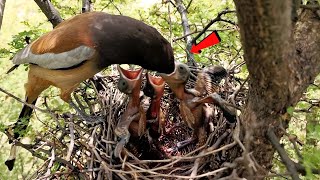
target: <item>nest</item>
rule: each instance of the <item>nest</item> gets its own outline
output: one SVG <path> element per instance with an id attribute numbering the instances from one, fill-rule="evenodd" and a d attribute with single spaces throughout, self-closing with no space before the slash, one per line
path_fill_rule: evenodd
<path id="1" fill-rule="evenodd" d="M 164 133 L 156 139 L 151 136 L 149 131 L 140 138 L 131 138 L 119 158 L 114 158 L 113 151 L 119 139 L 114 134 L 114 130 L 125 109 L 128 97 L 117 89 L 118 76 L 106 76 L 86 81 L 85 86 L 77 89 L 73 95 L 79 109 L 93 118 L 84 121 L 77 113 L 54 114 L 54 126 L 36 138 L 36 142 L 32 146 L 24 147 L 34 155 L 44 160 L 42 165 L 30 178 L 41 179 L 47 178 L 51 179 L 66 178 L 95 179 L 186 179 L 194 178 L 199 179 L 216 179 L 229 176 L 234 168 L 230 165 L 236 158 L 241 156 L 241 150 L 235 140 L 235 135 L 240 135 L 237 131 L 237 123 L 231 124 L 227 122 L 220 109 L 213 105 L 209 105 L 213 113 L 205 129 L 204 136 L 204 145 L 199 146 L 196 142 L 182 148 L 171 151 L 177 143 L 192 137 L 192 131 L 182 120 L 179 111 L 179 102 L 169 88 L 165 87 L 165 94 L 162 99 L 161 106 L 166 122 Z M 220 96 L 237 106 L 241 106 L 244 102 L 245 89 L 241 87 L 237 79 L 229 75 L 220 86 Z M 194 87 L 194 81 L 190 80 L 186 86 Z"/>

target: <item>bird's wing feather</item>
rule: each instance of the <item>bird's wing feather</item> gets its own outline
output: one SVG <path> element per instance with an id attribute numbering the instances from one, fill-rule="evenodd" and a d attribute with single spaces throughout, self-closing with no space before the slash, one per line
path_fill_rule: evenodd
<path id="1" fill-rule="evenodd" d="M 13 64 L 33 63 L 45 68 L 51 69 L 55 69 L 66 68 L 74 66 L 81 63 L 81 62 L 90 58 L 95 54 L 96 50 L 94 49 L 95 45 L 92 39 L 91 31 L 90 26 L 91 28 L 93 22 L 94 14 L 88 14 L 81 18 L 77 16 L 69 20 L 67 20 L 61 23 L 54 29 L 46 34 L 42 36 L 31 44 L 27 46 L 18 52 L 13 59 Z"/>
<path id="2" fill-rule="evenodd" d="M 42 67 L 50 69 L 58 69 L 71 67 L 81 63 L 82 62 L 89 59 L 95 54 L 95 50 L 93 48 L 86 46 L 83 45 L 69 51 L 55 54 L 56 53 L 50 53 L 50 52 L 42 54 L 34 54 L 30 49 L 30 45 L 28 45 L 28 46 L 21 50 L 14 56 L 13 61 L 14 64 L 22 64 L 29 63 L 36 64 Z"/>

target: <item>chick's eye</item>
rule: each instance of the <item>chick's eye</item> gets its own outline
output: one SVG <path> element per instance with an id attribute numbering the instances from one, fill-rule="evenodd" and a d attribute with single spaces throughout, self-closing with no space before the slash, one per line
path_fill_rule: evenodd
<path id="1" fill-rule="evenodd" d="M 189 74 L 189 72 L 188 68 L 182 65 L 179 65 L 178 68 L 179 73 L 185 75 Z"/>
<path id="2" fill-rule="evenodd" d="M 183 66 L 179 66 L 178 68 L 179 72 L 183 73 L 187 71 L 186 70 Z"/>
<path id="3" fill-rule="evenodd" d="M 119 79 L 118 85 L 118 89 L 122 92 L 125 92 L 128 88 L 128 83 L 123 79 Z"/>

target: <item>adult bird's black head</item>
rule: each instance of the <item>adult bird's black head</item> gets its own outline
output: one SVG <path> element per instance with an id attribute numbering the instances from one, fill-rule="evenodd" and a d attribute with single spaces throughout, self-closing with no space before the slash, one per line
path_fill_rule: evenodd
<path id="1" fill-rule="evenodd" d="M 95 16 L 92 18 L 88 17 L 90 20 L 89 25 L 89 29 L 93 43 L 94 43 L 99 55 L 102 59 L 100 61 L 103 67 L 113 64 L 134 64 L 139 65 L 146 69 L 168 74 L 174 72 L 174 57 L 172 48 L 169 42 L 154 28 L 148 25 L 143 22 L 126 16 L 112 15 L 109 14 L 96 12 L 96 13 L 87 15 Z M 83 21 L 82 17 L 81 21 Z"/>

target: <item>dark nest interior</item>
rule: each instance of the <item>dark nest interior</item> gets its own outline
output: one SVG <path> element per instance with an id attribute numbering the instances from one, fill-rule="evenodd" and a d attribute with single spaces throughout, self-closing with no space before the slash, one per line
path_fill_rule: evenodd
<path id="1" fill-rule="evenodd" d="M 182 119 L 179 108 L 180 102 L 166 84 L 164 95 L 161 100 L 161 110 L 163 114 L 162 119 L 166 122 L 162 134 L 155 135 L 152 131 L 152 120 L 148 120 L 146 132 L 140 137 L 131 137 L 122 152 L 119 158 L 115 157 L 113 152 L 119 139 L 114 133 L 117 123 L 125 110 L 128 100 L 128 96 L 120 92 L 117 87 L 118 75 L 112 76 L 101 76 L 87 81 L 73 93 L 73 98 L 80 110 L 88 114 L 91 118 L 85 119 L 74 112 L 60 114 L 49 112 L 54 120 L 55 127 L 48 127 L 47 131 L 37 137 L 34 144 L 27 147 L 20 145 L 28 150 L 35 156 L 44 160 L 43 165 L 34 174 L 32 178 L 41 179 L 45 178 L 54 179 L 66 178 L 77 179 L 194 179 L 217 179 L 221 178 L 230 179 L 236 165 L 235 160 L 241 156 L 243 150 L 241 140 L 239 119 L 236 123 L 229 123 L 220 108 L 213 104 L 204 104 L 211 112 L 210 118 L 205 121 L 204 130 L 199 140 L 185 146 L 177 147 L 179 142 L 192 138 L 193 130 Z M 244 104 L 247 88 L 243 86 L 244 81 L 237 78 L 227 70 L 228 74 L 220 83 L 214 85 L 219 87 L 217 91 L 221 98 L 235 107 L 240 107 Z M 194 75 L 188 81 L 186 88 L 193 88 L 196 82 L 197 74 L 202 68 L 190 69 Z M 150 98 L 143 96 L 140 104 L 147 110 Z M 146 79 L 144 74 L 141 90 L 145 85 Z"/>

